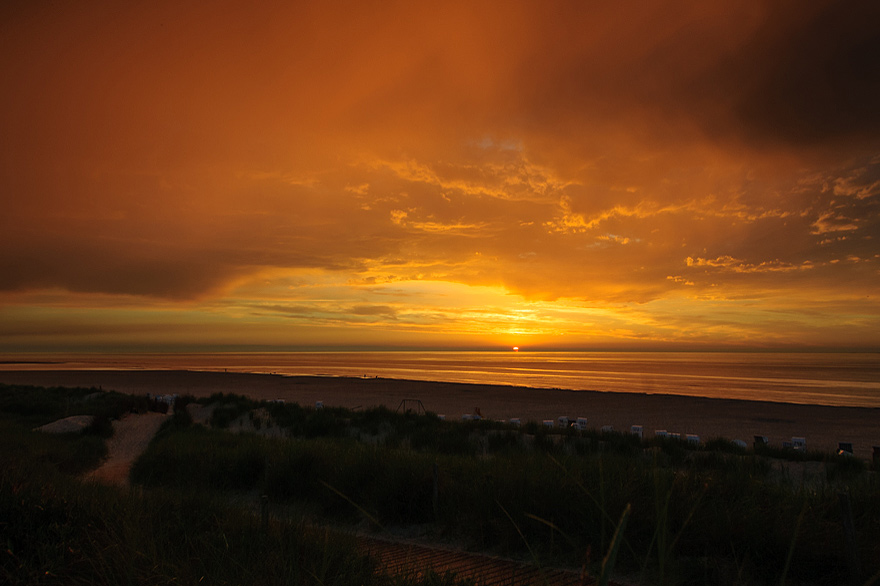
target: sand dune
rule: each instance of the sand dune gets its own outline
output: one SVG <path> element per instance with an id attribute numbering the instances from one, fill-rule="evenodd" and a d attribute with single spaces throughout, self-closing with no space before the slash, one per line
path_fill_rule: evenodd
<path id="1" fill-rule="evenodd" d="M 627 393 L 541 389 L 495 385 L 478 385 L 381 379 L 309 377 L 212 372 L 150 371 L 0 371 L 0 383 L 93 387 L 135 394 L 191 394 L 200 398 L 218 392 L 243 394 L 256 399 L 283 399 L 309 405 L 321 400 L 325 405 L 357 408 L 384 405 L 393 410 L 405 399 L 419 399 L 426 409 L 456 419 L 479 408 L 484 417 L 492 419 L 520 418 L 524 421 L 555 418 L 561 415 L 587 417 L 591 426 L 611 425 L 617 430 L 628 430 L 632 424 L 642 425 L 648 438 L 658 429 L 700 435 L 703 440 L 717 436 L 751 442 L 754 435 L 766 435 L 776 447 L 796 436 L 805 437 L 808 449 L 835 451 L 839 441 L 852 442 L 858 457 L 871 459 L 873 446 L 880 446 L 880 408 L 838 407 Z"/>

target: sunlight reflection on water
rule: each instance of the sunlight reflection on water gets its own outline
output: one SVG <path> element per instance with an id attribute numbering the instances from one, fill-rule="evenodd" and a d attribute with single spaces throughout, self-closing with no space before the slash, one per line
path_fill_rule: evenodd
<path id="1" fill-rule="evenodd" d="M 830 405 L 880 407 L 880 354 L 864 353 L 746 353 L 638 352 L 279 352 L 269 353 L 97 354 L 9 356 L 1 357 L 0 370 L 116 369 L 157 369 L 250 372 L 295 375 L 356 376 L 488 384 L 499 384 L 559 389 L 671 394 Z"/>

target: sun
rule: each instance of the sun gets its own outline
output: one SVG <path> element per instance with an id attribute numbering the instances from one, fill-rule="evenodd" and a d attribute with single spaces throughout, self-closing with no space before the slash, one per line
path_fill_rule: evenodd
<path id="1" fill-rule="evenodd" d="M 519 347 L 517 346 L 515 346 L 511 349 L 515 352 L 519 352 Z"/>

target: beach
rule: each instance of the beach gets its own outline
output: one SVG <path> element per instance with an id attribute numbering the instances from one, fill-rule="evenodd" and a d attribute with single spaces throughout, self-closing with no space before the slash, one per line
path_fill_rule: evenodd
<path id="1" fill-rule="evenodd" d="M 874 446 L 880 446 L 879 408 L 842 407 L 636 393 L 561 390 L 499 385 L 415 381 L 379 378 L 334 377 L 156 370 L 0 370 L 0 383 L 43 386 L 92 387 L 132 394 L 174 394 L 204 397 L 220 392 L 245 395 L 257 400 L 281 399 L 310 407 L 320 400 L 327 407 L 366 408 L 382 405 L 394 411 L 403 406 L 417 409 L 416 399 L 427 410 L 455 420 L 479 410 L 484 418 L 496 420 L 519 418 L 523 421 L 553 419 L 563 416 L 587 418 L 590 427 L 600 428 L 609 424 L 617 431 L 628 431 L 632 425 L 642 425 L 647 438 L 652 437 L 655 430 L 698 435 L 704 441 L 712 438 L 741 439 L 751 445 L 754 434 L 767 436 L 772 446 L 779 447 L 793 437 L 805 437 L 808 450 L 836 451 L 838 442 L 851 442 L 857 457 L 871 460 Z"/>

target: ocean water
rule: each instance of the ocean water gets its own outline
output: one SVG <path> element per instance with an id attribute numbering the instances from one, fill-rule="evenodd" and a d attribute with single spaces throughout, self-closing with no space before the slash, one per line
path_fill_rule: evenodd
<path id="1" fill-rule="evenodd" d="M 239 353 L 117 354 L 0 356 L 0 370 L 121 369 L 159 369 L 269 373 L 290 375 L 356 376 L 553 388 L 714 397 L 822 405 L 880 407 L 880 353 L 744 353 L 654 352 L 307 352 Z"/>

